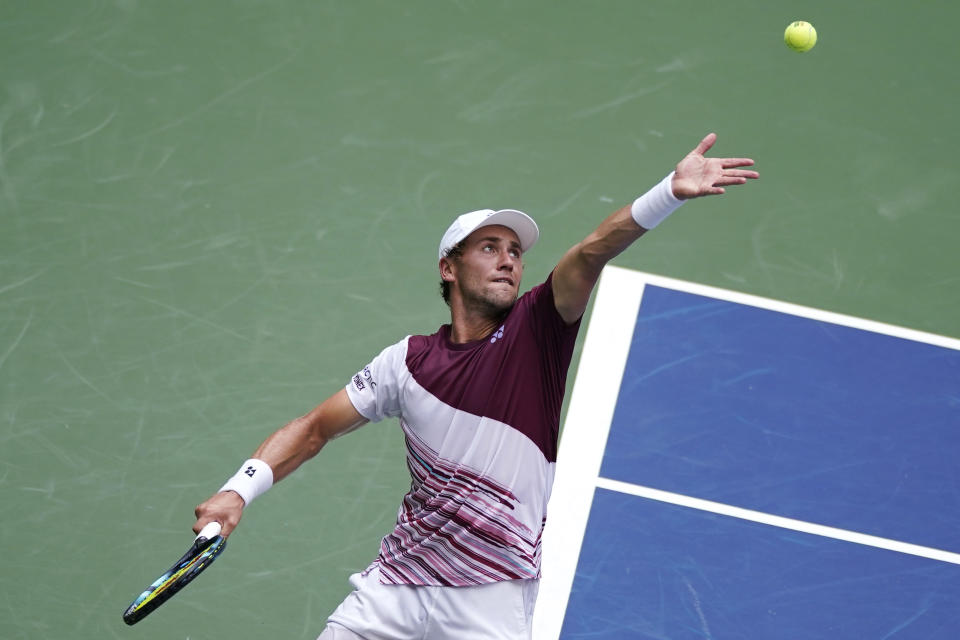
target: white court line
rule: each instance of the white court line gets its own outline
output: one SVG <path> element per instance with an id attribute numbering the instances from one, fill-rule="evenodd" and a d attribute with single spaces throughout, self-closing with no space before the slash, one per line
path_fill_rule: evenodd
<path id="1" fill-rule="evenodd" d="M 542 538 L 543 569 L 533 624 L 533 639 L 538 640 L 558 640 L 574 577 L 591 504 L 636 322 L 643 286 L 636 287 L 632 273 L 622 270 L 610 271 L 608 266 L 601 276 L 567 413 L 557 464 L 557 472 L 548 509 L 548 522 Z"/>
<path id="2" fill-rule="evenodd" d="M 595 489 L 600 481 L 599 472 L 643 294 L 646 284 L 741 304 L 956 350 L 960 350 L 960 340 L 841 314 L 607 265 L 600 280 L 566 417 L 558 456 L 556 477 L 548 512 L 548 523 L 543 536 L 543 575 L 534 617 L 533 636 L 534 640 L 557 640 L 560 635 Z M 930 549 L 936 555 L 918 554 L 957 564 L 957 555 Z M 926 548 L 889 541 L 906 554 Z M 857 542 L 883 539 L 848 532 Z M 823 527 L 824 531 L 842 531 Z"/>
<path id="3" fill-rule="evenodd" d="M 598 487 L 643 498 L 781 528 L 892 551 L 960 565 L 960 554 L 846 530 L 750 510 L 715 502 L 641 486 L 601 477 L 597 481 Z"/>

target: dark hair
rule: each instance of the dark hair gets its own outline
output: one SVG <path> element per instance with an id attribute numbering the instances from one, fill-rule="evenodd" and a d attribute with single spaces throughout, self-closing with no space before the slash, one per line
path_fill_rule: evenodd
<path id="1" fill-rule="evenodd" d="M 446 257 L 452 260 L 458 260 L 463 255 L 465 244 L 465 238 L 445 252 L 445 257 Z M 450 288 L 451 283 L 441 279 L 440 286 L 440 293 L 445 303 L 450 306 Z"/>

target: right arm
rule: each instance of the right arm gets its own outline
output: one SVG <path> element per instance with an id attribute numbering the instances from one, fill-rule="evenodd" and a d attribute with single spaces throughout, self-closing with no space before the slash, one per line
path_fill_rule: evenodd
<path id="1" fill-rule="evenodd" d="M 292 421 L 272 434 L 257 448 L 252 457 L 267 463 L 272 470 L 274 484 L 290 474 L 304 462 L 316 455 L 330 440 L 362 426 L 368 421 L 354 407 L 345 390 L 342 389 L 305 415 Z M 233 491 L 223 491 L 215 494 L 196 508 L 195 513 L 197 519 L 193 529 L 197 534 L 208 522 L 219 521 L 222 526 L 221 536 L 227 537 L 236 526 L 241 518 L 244 502 L 240 495 Z"/>

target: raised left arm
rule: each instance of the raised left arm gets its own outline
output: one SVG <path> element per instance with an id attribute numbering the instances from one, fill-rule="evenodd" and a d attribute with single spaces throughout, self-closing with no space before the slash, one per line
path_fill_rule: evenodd
<path id="1" fill-rule="evenodd" d="M 724 194 L 726 186 L 737 185 L 760 176 L 756 171 L 740 168 L 752 166 L 755 162 L 748 158 L 708 158 L 704 155 L 716 142 L 716 134 L 710 133 L 678 163 L 670 180 L 662 182 L 632 204 L 619 209 L 602 222 L 593 232 L 566 252 L 555 268 L 552 281 L 555 305 L 562 318 L 569 324 L 582 317 L 594 287 L 604 266 L 664 218 L 685 200 L 703 196 Z"/>

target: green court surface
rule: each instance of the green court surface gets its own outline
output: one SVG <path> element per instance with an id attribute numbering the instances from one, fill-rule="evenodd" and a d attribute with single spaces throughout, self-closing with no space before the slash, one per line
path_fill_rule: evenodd
<path id="1" fill-rule="evenodd" d="M 437 291 L 436 246 L 455 214 L 485 207 L 520 207 L 541 223 L 541 242 L 526 258 L 525 289 L 543 279 L 565 249 L 661 178 L 709 131 L 720 135 L 713 155 L 754 157 L 762 178 L 721 197 L 690 204 L 614 262 L 621 266 L 954 337 L 960 336 L 957 90 L 960 61 L 954 30 L 960 11 L 953 3 L 528 1 L 344 2 L 22 1 L 0 4 L 0 634 L 4 638 L 314 638 L 348 589 L 347 576 L 373 559 L 408 484 L 401 434 L 395 421 L 368 426 L 334 444 L 252 506 L 215 567 L 133 629 L 120 620 L 128 602 L 189 546 L 193 507 L 217 489 L 267 434 L 338 390 L 382 348 L 410 333 L 432 333 L 448 316 Z M 794 19 L 810 20 L 820 32 L 816 49 L 800 55 L 782 45 L 783 29 Z"/>

